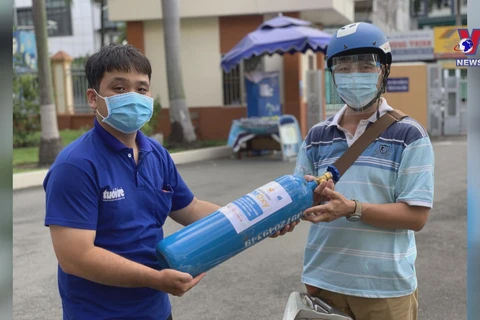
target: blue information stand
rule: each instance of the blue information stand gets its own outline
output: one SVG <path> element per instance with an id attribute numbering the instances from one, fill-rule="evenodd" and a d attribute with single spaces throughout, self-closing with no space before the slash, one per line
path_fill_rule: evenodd
<path id="1" fill-rule="evenodd" d="M 252 72 L 245 75 L 245 82 L 247 97 L 247 117 L 265 117 L 280 116 L 282 113 L 280 99 L 279 74 L 276 70 L 275 72 Z"/>

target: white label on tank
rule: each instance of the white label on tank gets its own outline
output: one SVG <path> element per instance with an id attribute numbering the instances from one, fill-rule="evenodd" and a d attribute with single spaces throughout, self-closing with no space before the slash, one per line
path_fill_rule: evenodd
<path id="1" fill-rule="evenodd" d="M 241 233 L 248 228 L 269 216 L 273 213 L 283 208 L 293 201 L 287 192 L 279 183 L 273 181 L 251 192 L 219 209 L 231 222 L 237 233 Z"/>
<path id="2" fill-rule="evenodd" d="M 356 31 L 358 27 L 358 23 L 354 23 L 343 27 L 337 31 L 337 38 L 343 37 L 348 35 L 356 33 Z"/>

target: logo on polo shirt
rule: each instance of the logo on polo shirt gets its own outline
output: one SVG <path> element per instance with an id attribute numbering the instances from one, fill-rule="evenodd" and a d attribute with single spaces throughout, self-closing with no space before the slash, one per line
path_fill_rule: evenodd
<path id="1" fill-rule="evenodd" d="M 389 150 L 389 146 L 385 144 L 381 144 L 379 147 L 379 150 L 381 154 L 387 154 Z"/>
<path id="2" fill-rule="evenodd" d="M 120 200 L 125 199 L 125 191 L 122 189 L 124 188 L 115 188 L 112 190 L 108 190 L 108 189 L 103 192 L 103 200 L 106 201 L 116 201 Z"/>

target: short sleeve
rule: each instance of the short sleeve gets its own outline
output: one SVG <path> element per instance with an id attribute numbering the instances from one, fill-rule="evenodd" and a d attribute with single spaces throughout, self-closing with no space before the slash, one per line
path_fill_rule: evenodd
<path id="1" fill-rule="evenodd" d="M 98 214 L 98 196 L 97 187 L 94 179 L 84 170 L 73 164 L 67 163 L 61 163 L 53 166 L 48 173 L 43 184 L 46 195 L 46 209 L 45 226 L 56 225 L 81 229 L 96 230 Z"/>
<path id="2" fill-rule="evenodd" d="M 167 153 L 168 164 L 169 170 L 169 177 L 170 185 L 173 190 L 172 202 L 172 206 L 171 210 L 174 211 L 180 210 L 184 208 L 190 204 L 193 200 L 194 196 L 192 192 L 186 184 L 182 177 L 178 171 L 174 162 L 169 153 Z"/>
<path id="3" fill-rule="evenodd" d="M 433 207 L 434 188 L 434 151 L 428 136 L 419 139 L 409 144 L 403 151 L 399 167 L 395 189 L 396 198 L 396 202 L 404 202 L 410 205 L 418 206 Z"/>
<path id="4" fill-rule="evenodd" d="M 313 163 L 312 162 L 309 158 L 307 154 L 307 145 L 305 141 L 304 140 L 297 156 L 297 158 L 296 165 L 294 171 L 294 175 L 303 177 L 305 175 L 317 175 L 314 171 Z"/>

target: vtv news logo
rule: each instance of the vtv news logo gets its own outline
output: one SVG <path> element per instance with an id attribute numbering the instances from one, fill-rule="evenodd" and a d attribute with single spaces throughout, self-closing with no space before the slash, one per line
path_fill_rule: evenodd
<path id="1" fill-rule="evenodd" d="M 463 28 L 458 30 L 460 40 L 458 44 L 454 48 L 455 51 L 462 52 L 466 55 L 472 55 L 470 56 L 476 55 L 480 40 L 480 29 L 472 29 L 471 35 L 468 29 Z M 456 59 L 456 66 L 475 67 L 480 67 L 480 59 L 472 59 L 465 58 L 461 59 Z"/>

